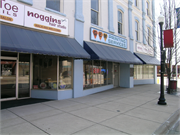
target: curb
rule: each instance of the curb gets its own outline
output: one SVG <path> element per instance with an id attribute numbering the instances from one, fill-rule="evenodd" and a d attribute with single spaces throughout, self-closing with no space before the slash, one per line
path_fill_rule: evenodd
<path id="1" fill-rule="evenodd" d="M 180 107 L 178 110 L 173 113 L 169 119 L 165 122 L 157 129 L 156 130 L 152 135 L 160 135 L 169 133 L 169 132 L 172 128 L 175 123 L 177 123 L 177 122 L 180 118 Z"/>

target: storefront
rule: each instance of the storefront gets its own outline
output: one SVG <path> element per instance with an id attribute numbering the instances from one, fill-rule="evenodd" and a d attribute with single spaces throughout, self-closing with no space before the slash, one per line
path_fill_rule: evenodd
<path id="1" fill-rule="evenodd" d="M 142 64 L 142 62 L 135 56 L 129 51 L 125 50 L 127 49 L 127 40 L 124 38 L 117 36 L 111 34 L 94 28 L 90 28 L 91 37 L 90 40 L 92 41 L 84 41 L 84 49 L 90 54 L 91 58 L 91 60 L 84 60 L 83 63 L 83 88 L 85 92 L 84 93 L 89 90 L 89 93 L 97 92 L 111 88 L 120 87 L 130 87 L 134 84 L 131 84 L 133 79 L 133 75 L 130 71 L 134 69 L 133 68 L 132 64 Z"/>
<path id="2" fill-rule="evenodd" d="M 2 1 L 2 5 L 1 22 L 1 59 L 1 101 L 8 100 L 27 98 L 31 97 L 36 98 L 56 99 L 58 100 L 68 98 L 72 98 L 73 96 L 74 83 L 73 79 L 74 73 L 74 61 L 77 59 L 89 59 L 90 56 L 77 41 L 73 38 L 69 38 L 68 33 L 68 20 L 69 19 L 35 9 L 28 6 L 10 1 Z M 11 12 L 10 7 L 14 6 Z"/>
<path id="3" fill-rule="evenodd" d="M 157 76 L 157 65 L 160 65 L 160 61 L 156 58 L 152 55 L 154 55 L 153 52 L 152 48 L 148 46 L 140 45 L 142 44 L 137 44 L 136 53 L 134 53 L 135 56 L 140 59 L 143 63 L 143 65 L 134 65 L 134 85 L 145 84 L 154 84 L 158 82 L 156 80 Z"/>

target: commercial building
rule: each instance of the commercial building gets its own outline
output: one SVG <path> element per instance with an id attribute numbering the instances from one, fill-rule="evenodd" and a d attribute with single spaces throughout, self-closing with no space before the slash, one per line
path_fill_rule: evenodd
<path id="1" fill-rule="evenodd" d="M 124 87 L 131 88 L 139 84 L 151 84 L 156 83 L 158 61 L 155 57 L 154 49 L 156 48 L 155 37 L 155 19 L 154 0 L 134 0 L 136 1 L 128 0 L 123 1 L 117 0 L 97 0 L 85 1 L 81 0 L 67 1 L 63 0 L 55 1 L 46 0 L 42 1 L 30 0 L 1 0 L 0 16 L 1 26 L 1 101 L 26 98 L 30 97 L 60 100 L 64 99 L 80 97 L 116 87 Z"/>

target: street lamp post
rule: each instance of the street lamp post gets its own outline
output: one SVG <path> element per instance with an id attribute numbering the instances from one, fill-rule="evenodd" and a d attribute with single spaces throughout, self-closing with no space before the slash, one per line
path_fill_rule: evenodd
<path id="1" fill-rule="evenodd" d="M 163 45 L 162 32 L 162 28 L 164 21 L 164 16 L 162 15 L 161 14 L 158 18 L 159 23 L 160 27 L 160 34 L 161 46 L 160 51 L 161 49 L 161 86 L 160 91 L 161 89 L 160 96 L 158 103 L 160 105 L 166 105 L 165 99 L 164 96 L 164 78 L 165 64 L 165 50 L 163 49 Z"/>

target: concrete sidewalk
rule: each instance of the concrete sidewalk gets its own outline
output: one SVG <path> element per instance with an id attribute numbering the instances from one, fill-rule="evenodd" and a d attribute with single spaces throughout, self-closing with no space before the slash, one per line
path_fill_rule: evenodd
<path id="1" fill-rule="evenodd" d="M 136 86 L 133 88 L 118 88 L 87 96 L 79 98 L 73 99 L 64 100 L 56 101 L 51 101 L 18 107 L 1 110 L 1 134 L 8 134 L 15 135 L 13 134 L 24 135 L 38 135 L 42 134 L 57 135 L 149 135 L 153 134 L 155 130 L 159 128 L 174 112 L 180 108 L 180 97 L 176 95 L 165 94 L 167 104 L 166 106 L 158 105 L 157 104 L 159 96 L 160 85 L 142 85 L 140 86 Z"/>

